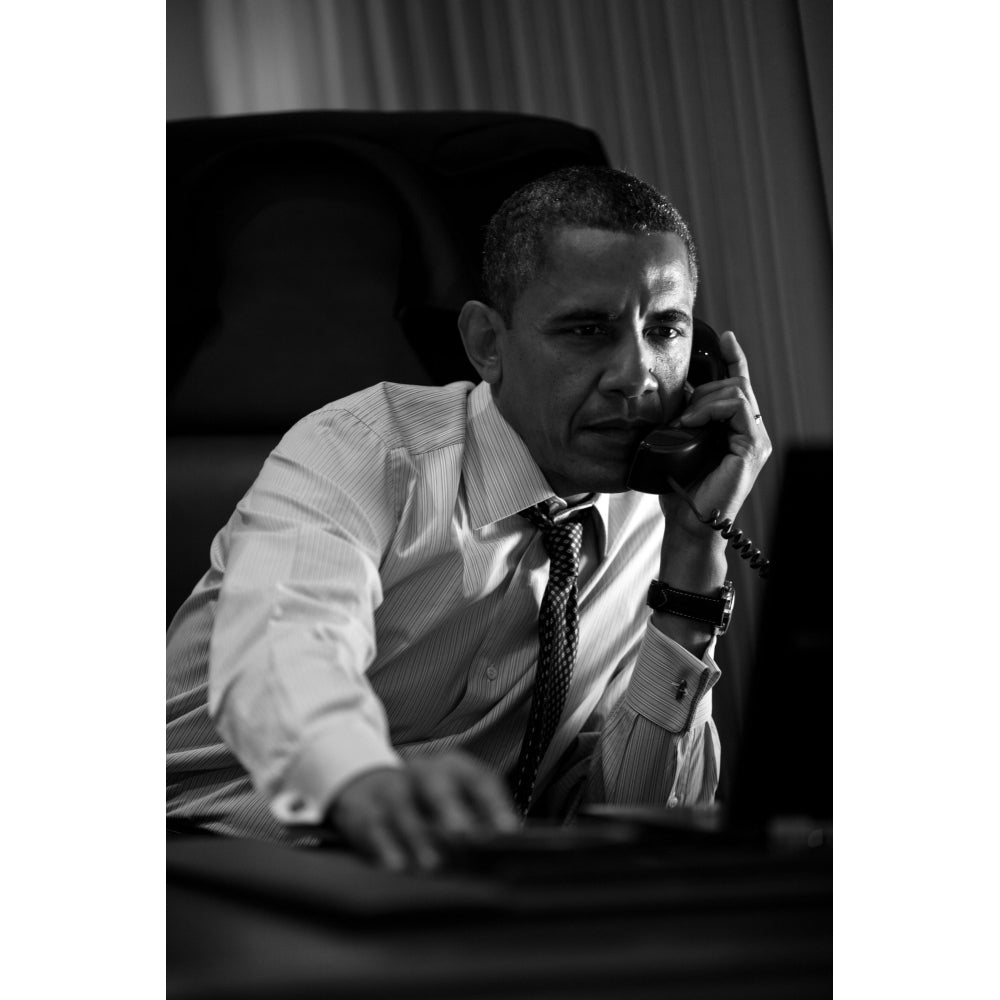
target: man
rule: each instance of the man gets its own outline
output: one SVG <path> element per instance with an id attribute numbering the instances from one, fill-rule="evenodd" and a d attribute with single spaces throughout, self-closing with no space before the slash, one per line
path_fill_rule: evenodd
<path id="1" fill-rule="evenodd" d="M 586 802 L 708 804 L 715 794 L 720 752 L 711 713 L 711 688 L 717 679 L 714 618 L 726 581 L 725 540 L 701 523 L 677 496 L 652 497 L 625 489 L 630 460 L 641 438 L 659 422 L 694 428 L 718 420 L 728 427 L 728 455 L 691 492 L 698 509 L 736 516 L 771 449 L 733 332 L 720 338 L 728 378 L 687 389 L 697 278 L 696 249 L 685 221 L 657 191 L 624 173 L 604 168 L 569 168 L 536 181 L 512 195 L 490 223 L 483 259 L 488 302 L 466 302 L 458 322 L 465 349 L 483 381 L 430 388 L 382 384 L 321 408 L 289 430 L 212 546 L 210 570 L 177 614 L 168 636 L 168 814 L 222 833 L 301 842 L 309 825 L 326 824 L 389 868 L 436 865 L 441 834 L 516 829 L 521 815 L 569 817 Z M 713 612 L 686 617 L 644 607 L 651 577 L 698 598 Z"/>

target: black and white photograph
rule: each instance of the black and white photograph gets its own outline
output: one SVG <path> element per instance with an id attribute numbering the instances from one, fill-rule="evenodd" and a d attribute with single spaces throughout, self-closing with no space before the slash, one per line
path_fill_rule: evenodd
<path id="1" fill-rule="evenodd" d="M 169 997 L 824 997 L 832 992 L 832 156 L 831 5 L 821 0 L 171 0 L 167 5 L 166 257 L 167 985 Z"/>
<path id="2" fill-rule="evenodd" d="M 4 330 L 5 881 L 5 996 L 194 1000 L 449 998 L 456 1000 L 741 1000 L 994 996 L 993 736 L 998 695 L 991 646 L 996 337 L 998 61 L 988 6 L 874 0 L 167 0 L 162 4 L 41 2 L 4 10 L 0 77 L 5 95 Z"/>

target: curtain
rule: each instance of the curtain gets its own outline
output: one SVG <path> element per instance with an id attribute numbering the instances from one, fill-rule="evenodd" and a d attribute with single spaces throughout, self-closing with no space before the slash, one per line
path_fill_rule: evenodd
<path id="1" fill-rule="evenodd" d="M 613 165 L 627 169 L 667 193 L 691 224 L 703 258 L 697 313 L 718 329 L 734 328 L 749 357 L 756 393 L 775 446 L 775 453 L 739 519 L 739 526 L 768 552 L 785 448 L 798 443 L 832 439 L 830 3 L 826 0 L 281 0 L 210 0 L 202 8 L 207 77 L 214 114 L 235 114 L 318 108 L 385 110 L 471 109 L 524 112 L 566 119 L 598 133 Z M 748 668 L 752 661 L 763 586 L 742 563 L 732 569 L 739 594 L 733 625 L 720 651 L 732 705 L 742 705 Z M 726 739 L 740 736 L 740 708 L 718 708 L 717 719 Z"/>

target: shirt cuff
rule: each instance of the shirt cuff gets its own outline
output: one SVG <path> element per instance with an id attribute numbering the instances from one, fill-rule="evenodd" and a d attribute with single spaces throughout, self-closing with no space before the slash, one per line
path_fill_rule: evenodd
<path id="1" fill-rule="evenodd" d="M 306 745 L 285 772 L 279 791 L 272 795 L 270 802 L 271 812 L 281 823 L 317 825 L 322 822 L 331 803 L 348 783 L 365 772 L 384 767 L 402 767 L 401 759 L 382 738 L 360 719 L 340 719 L 335 730 L 319 734 Z"/>
<path id="2" fill-rule="evenodd" d="M 680 734 L 711 718 L 711 689 L 721 675 L 721 670 L 709 655 L 700 660 L 679 644 L 662 633 L 649 620 L 625 698 L 626 702 L 633 711 L 671 733 Z"/>

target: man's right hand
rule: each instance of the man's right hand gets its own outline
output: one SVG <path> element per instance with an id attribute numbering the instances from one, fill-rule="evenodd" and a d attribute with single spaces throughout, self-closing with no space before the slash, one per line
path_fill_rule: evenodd
<path id="1" fill-rule="evenodd" d="M 437 839 L 452 834 L 516 831 L 520 824 L 506 786 L 496 774 L 467 753 L 456 751 L 409 761 L 403 768 L 381 768 L 359 775 L 342 790 L 328 811 L 328 822 L 354 846 L 392 871 L 415 867 L 430 871 L 442 862 Z"/>

